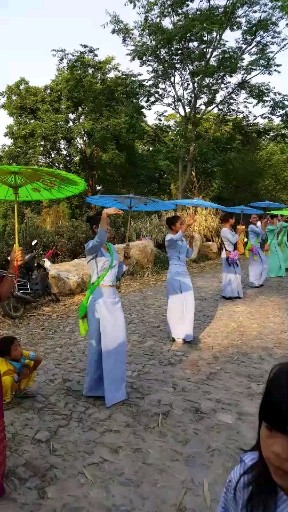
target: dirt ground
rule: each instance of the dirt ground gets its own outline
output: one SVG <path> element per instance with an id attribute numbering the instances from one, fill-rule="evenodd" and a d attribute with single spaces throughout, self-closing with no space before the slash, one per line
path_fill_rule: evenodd
<path id="1" fill-rule="evenodd" d="M 128 386 L 129 400 L 125 403 L 106 409 L 102 402 L 82 397 L 86 343 L 78 335 L 75 310 L 79 299 L 71 299 L 36 310 L 31 309 L 20 324 L 2 320 L 1 332 L 15 333 L 22 338 L 24 346 L 42 353 L 44 362 L 38 378 L 38 398 L 20 402 L 5 413 L 9 447 L 7 483 L 7 497 L 0 501 L 0 511 L 11 512 L 194 512 L 215 511 L 222 487 L 230 469 L 237 463 L 241 448 L 249 448 L 256 435 L 257 410 L 264 382 L 273 364 L 287 357 L 288 278 L 269 280 L 264 288 L 256 290 L 245 289 L 245 299 L 236 303 L 224 302 L 220 298 L 220 262 L 205 267 L 195 266 L 192 272 L 196 301 L 196 333 L 200 343 L 172 351 L 166 329 L 166 305 L 164 283 L 160 279 L 136 285 L 126 284 L 122 298 L 129 332 Z"/>

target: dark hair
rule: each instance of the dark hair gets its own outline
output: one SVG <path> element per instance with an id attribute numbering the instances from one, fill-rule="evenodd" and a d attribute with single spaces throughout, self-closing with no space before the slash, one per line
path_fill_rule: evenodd
<path id="1" fill-rule="evenodd" d="M 89 224 L 92 231 L 94 234 L 94 226 L 96 226 L 98 228 L 100 224 L 102 216 L 102 212 L 96 212 L 98 213 L 91 214 L 86 217 L 86 223 L 88 223 Z"/>
<path id="2" fill-rule="evenodd" d="M 171 230 L 181 219 L 181 216 L 177 215 L 174 215 L 166 218 L 166 223 L 167 227 Z"/>
<path id="3" fill-rule="evenodd" d="M 11 350 L 13 345 L 17 340 L 18 339 L 14 336 L 4 336 L 0 338 L 0 357 L 5 358 L 5 357 L 9 357 L 11 354 Z"/>
<path id="4" fill-rule="evenodd" d="M 220 217 L 220 223 L 223 224 L 228 223 L 230 220 L 235 218 L 235 215 L 233 213 L 225 212 L 226 213 L 222 213 Z"/>
<path id="5" fill-rule="evenodd" d="M 269 214 L 270 219 L 273 220 L 277 218 L 278 216 L 275 214 Z"/>
<path id="6" fill-rule="evenodd" d="M 274 366 L 269 375 L 259 410 L 259 415 L 257 439 L 255 445 L 248 451 L 257 451 L 259 455 L 258 460 L 247 469 L 240 477 L 236 486 L 235 493 L 242 478 L 246 475 L 249 476 L 247 486 L 249 489 L 249 493 L 246 504 L 246 508 L 247 512 L 276 512 L 278 490 L 277 485 L 273 479 L 262 453 L 260 439 L 260 432 L 263 422 L 274 430 L 288 436 L 288 361 Z"/>

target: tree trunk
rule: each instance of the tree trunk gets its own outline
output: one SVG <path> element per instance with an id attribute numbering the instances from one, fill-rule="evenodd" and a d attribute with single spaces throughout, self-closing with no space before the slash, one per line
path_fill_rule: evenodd
<path id="1" fill-rule="evenodd" d="M 183 190 L 183 156 L 182 154 L 179 158 L 178 167 L 178 177 L 179 181 L 178 186 L 178 199 L 182 199 L 184 191 Z"/>
<path id="2" fill-rule="evenodd" d="M 194 127 L 191 130 L 189 151 L 187 157 L 187 163 L 185 172 L 184 170 L 184 163 L 183 165 L 184 157 L 183 153 L 179 158 L 179 182 L 178 193 L 179 199 L 183 199 L 186 191 L 189 184 L 192 186 L 193 194 L 198 194 L 199 186 L 197 178 L 195 165 L 196 135 L 196 131 Z"/>

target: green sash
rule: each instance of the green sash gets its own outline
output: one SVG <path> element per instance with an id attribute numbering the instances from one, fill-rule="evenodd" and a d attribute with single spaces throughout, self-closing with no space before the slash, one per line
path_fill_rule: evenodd
<path id="1" fill-rule="evenodd" d="M 88 318 L 87 320 L 88 304 L 90 299 L 96 289 L 101 283 L 107 275 L 112 268 L 114 263 L 114 251 L 112 245 L 109 243 L 105 243 L 110 256 L 110 261 L 108 266 L 102 274 L 98 277 L 94 283 L 90 283 L 88 287 L 85 295 L 82 301 L 79 306 L 78 311 L 78 318 L 80 335 L 83 337 L 88 333 Z"/>

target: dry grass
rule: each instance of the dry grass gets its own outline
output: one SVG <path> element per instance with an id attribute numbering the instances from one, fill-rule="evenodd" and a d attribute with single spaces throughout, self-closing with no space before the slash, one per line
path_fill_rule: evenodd
<path id="1" fill-rule="evenodd" d="M 173 212 L 160 212 L 162 213 L 150 215 L 138 214 L 132 216 L 130 239 L 133 241 L 143 237 L 149 237 L 157 244 L 162 243 L 167 232 L 165 221 L 168 216 L 176 214 Z M 196 214 L 196 222 L 193 227 L 193 231 L 199 234 L 203 241 L 210 241 L 219 242 L 219 233 L 220 229 L 219 222 L 219 213 L 215 210 L 199 208 L 184 208 L 176 212 L 185 219 L 192 214 Z"/>

